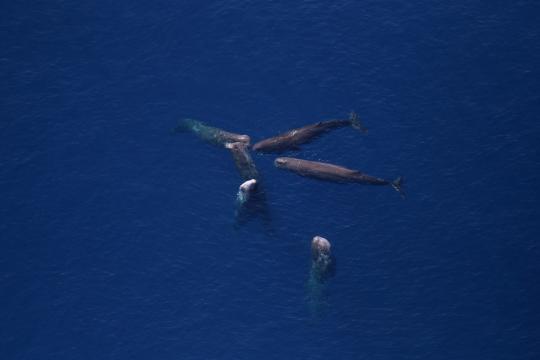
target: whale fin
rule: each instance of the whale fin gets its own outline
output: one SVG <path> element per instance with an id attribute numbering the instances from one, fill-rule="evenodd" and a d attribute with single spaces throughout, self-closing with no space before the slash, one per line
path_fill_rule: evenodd
<path id="1" fill-rule="evenodd" d="M 402 186 L 404 182 L 404 180 L 402 176 L 400 176 L 391 182 L 391 186 L 400 194 L 402 198 L 405 198 L 405 194 L 402 188 Z"/>
<path id="2" fill-rule="evenodd" d="M 369 130 L 365 127 L 363 125 L 360 121 L 358 115 L 353 111 L 351 111 L 349 117 L 349 121 L 351 122 L 351 126 L 355 129 L 356 129 L 364 133 L 367 133 L 368 131 Z"/>

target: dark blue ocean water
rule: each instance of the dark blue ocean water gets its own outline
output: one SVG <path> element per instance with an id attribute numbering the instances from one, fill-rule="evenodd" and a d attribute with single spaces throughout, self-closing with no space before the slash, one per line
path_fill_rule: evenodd
<path id="1" fill-rule="evenodd" d="M 271 2 L 234 0 L 197 2 L 111 2 L 17 1 L 1 3 L 0 68 L 0 359 L 540 359 L 539 167 L 540 163 L 540 4 L 536 1 L 332 1 Z M 189 116 L 231 131 L 249 134 L 255 141 L 306 124 L 347 115 L 354 108 L 370 131 L 364 136 L 349 128 L 338 130 L 288 155 L 340 164 L 386 178 L 405 175 L 407 198 L 403 201 L 391 188 L 322 183 L 274 168 L 274 155 L 253 155 L 264 180 L 271 219 L 270 227 L 256 217 L 240 227 L 235 226 L 235 196 L 240 179 L 228 152 L 205 143 L 191 134 L 170 134 L 179 119 Z M 318 291 L 315 309 L 309 284 L 310 239 L 318 233 L 332 241 L 338 273 Z"/>

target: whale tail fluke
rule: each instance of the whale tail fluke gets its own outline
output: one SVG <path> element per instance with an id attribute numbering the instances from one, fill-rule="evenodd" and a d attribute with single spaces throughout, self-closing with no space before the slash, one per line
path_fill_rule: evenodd
<path id="1" fill-rule="evenodd" d="M 402 176 L 400 176 L 391 182 L 391 186 L 400 194 L 402 198 L 405 198 L 405 193 L 403 190 L 402 186 L 404 182 L 404 180 Z"/>
<path id="2" fill-rule="evenodd" d="M 351 122 L 351 126 L 355 129 L 356 129 L 364 133 L 367 133 L 368 131 L 369 130 L 365 127 L 363 125 L 360 121 L 358 116 L 356 112 L 352 111 L 351 110 L 349 117 L 349 121 Z"/>

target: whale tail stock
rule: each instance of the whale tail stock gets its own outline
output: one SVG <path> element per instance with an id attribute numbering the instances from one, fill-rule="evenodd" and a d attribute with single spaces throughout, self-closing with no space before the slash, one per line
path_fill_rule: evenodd
<path id="1" fill-rule="evenodd" d="M 349 121 L 351 122 L 351 126 L 355 129 L 356 129 L 364 133 L 367 133 L 368 131 L 369 130 L 365 127 L 363 125 L 360 121 L 358 116 L 356 112 L 352 111 L 351 110 L 349 117 Z"/>
<path id="2" fill-rule="evenodd" d="M 405 198 L 405 194 L 402 188 L 402 186 L 404 182 L 404 180 L 402 176 L 400 176 L 391 182 L 391 186 L 400 194 L 402 198 Z"/>
<path id="3" fill-rule="evenodd" d="M 190 122 L 188 120 L 184 119 L 183 119 L 179 121 L 178 121 L 176 126 L 173 128 L 172 128 L 170 133 L 173 134 L 187 132 L 190 130 L 191 126 Z"/>

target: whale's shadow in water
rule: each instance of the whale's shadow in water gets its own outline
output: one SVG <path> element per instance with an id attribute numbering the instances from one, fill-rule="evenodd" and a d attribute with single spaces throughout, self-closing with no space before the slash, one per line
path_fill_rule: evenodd
<path id="1" fill-rule="evenodd" d="M 328 304 L 327 297 L 327 281 L 336 275 L 336 259 L 330 251 L 330 243 L 322 237 L 316 236 L 312 242 L 312 259 L 310 272 L 306 287 L 307 291 L 307 303 L 312 319 L 318 319 L 324 314 L 324 310 Z"/>
<path id="2" fill-rule="evenodd" d="M 329 305 L 328 292 L 328 278 L 335 276 L 336 267 L 334 261 L 332 272 L 326 275 L 323 279 L 315 268 L 312 266 L 306 286 L 306 300 L 309 312 L 312 320 L 316 320 L 321 318 L 324 315 L 325 311 Z"/>

